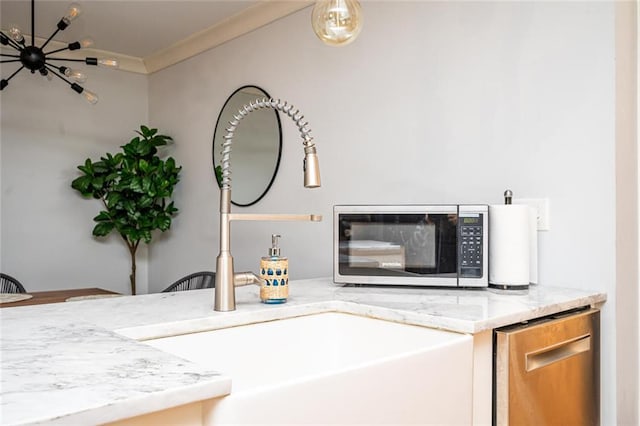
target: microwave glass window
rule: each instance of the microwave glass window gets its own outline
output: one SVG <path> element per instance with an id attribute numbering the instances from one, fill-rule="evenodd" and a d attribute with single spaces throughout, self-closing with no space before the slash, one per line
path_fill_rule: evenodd
<path id="1" fill-rule="evenodd" d="M 455 276 L 457 272 L 457 252 L 456 247 L 457 215 L 441 213 L 435 214 L 385 214 L 380 215 L 354 214 L 341 214 L 339 225 L 339 261 L 340 273 L 344 275 L 363 275 L 372 274 L 386 276 L 419 276 L 424 275 Z"/>

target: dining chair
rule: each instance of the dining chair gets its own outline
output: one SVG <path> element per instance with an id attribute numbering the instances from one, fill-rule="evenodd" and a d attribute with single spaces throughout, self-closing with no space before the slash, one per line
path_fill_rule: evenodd
<path id="1" fill-rule="evenodd" d="M 10 276 L 0 272 L 0 293 L 26 293 L 26 291 L 22 284 L 16 279 Z"/>
<path id="2" fill-rule="evenodd" d="M 162 291 L 163 292 L 169 292 L 191 290 L 209 288 L 213 288 L 215 285 L 215 272 L 203 271 L 201 272 L 193 273 L 180 279 Z"/>

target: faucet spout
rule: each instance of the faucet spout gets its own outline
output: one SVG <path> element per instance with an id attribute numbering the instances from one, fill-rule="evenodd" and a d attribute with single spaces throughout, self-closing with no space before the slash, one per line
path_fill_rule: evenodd
<path id="1" fill-rule="evenodd" d="M 284 101 L 263 98 L 252 102 L 242 107 L 230 122 L 224 139 L 222 155 L 222 176 L 220 202 L 220 250 L 216 260 L 216 274 L 215 283 L 214 310 L 223 312 L 235 310 L 235 286 L 260 283 L 261 279 L 251 272 L 234 273 L 233 259 L 230 249 L 230 224 L 231 220 L 252 221 L 307 221 L 318 222 L 322 220 L 322 216 L 311 214 L 306 215 L 284 214 L 231 214 L 231 177 L 230 156 L 234 133 L 241 120 L 250 113 L 258 109 L 269 108 L 275 109 L 288 116 L 295 122 L 303 139 L 304 155 L 303 169 L 304 173 L 304 187 L 309 188 L 316 188 L 321 186 L 318 157 L 307 123 L 303 120 L 304 116 L 296 109 Z"/>

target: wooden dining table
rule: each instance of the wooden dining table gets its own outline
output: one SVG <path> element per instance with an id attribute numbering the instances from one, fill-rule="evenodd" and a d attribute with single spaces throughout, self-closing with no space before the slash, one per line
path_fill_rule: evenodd
<path id="1" fill-rule="evenodd" d="M 34 292 L 28 292 L 27 294 L 34 296 L 31 298 L 14 302 L 0 303 L 0 308 L 23 306 L 64 302 L 71 297 L 91 296 L 98 295 L 118 295 L 119 293 L 99 288 L 83 288 L 81 289 L 74 289 L 58 290 Z"/>

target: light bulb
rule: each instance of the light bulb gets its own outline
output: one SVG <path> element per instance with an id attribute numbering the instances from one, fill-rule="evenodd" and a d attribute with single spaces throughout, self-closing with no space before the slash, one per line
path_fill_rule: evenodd
<path id="1" fill-rule="evenodd" d="M 361 7 L 358 0 L 318 0 L 314 6 L 312 13 L 312 26 L 314 31 L 320 40 L 327 44 L 336 46 L 345 45 L 353 41 L 357 37 L 361 30 L 363 21 L 361 13 Z"/>
<path id="2" fill-rule="evenodd" d="M 94 93 L 86 89 L 84 89 L 81 94 L 85 99 L 85 100 L 91 104 L 96 104 L 98 101 L 98 96 Z"/>
<path id="3" fill-rule="evenodd" d="M 52 81 L 53 77 L 51 73 L 45 68 L 41 68 L 39 71 L 41 75 L 47 79 L 48 81 Z"/>
<path id="4" fill-rule="evenodd" d="M 83 37 L 79 42 L 81 46 L 81 48 L 87 48 L 93 45 L 94 44 L 94 40 L 90 37 Z"/>
<path id="5" fill-rule="evenodd" d="M 64 75 L 70 78 L 72 78 L 77 82 L 82 83 L 86 82 L 87 78 L 87 76 L 82 72 L 78 70 L 65 67 L 64 71 Z"/>
<path id="6" fill-rule="evenodd" d="M 67 25 L 68 24 L 75 19 L 82 13 L 82 9 L 78 3 L 71 3 L 68 8 L 63 20 L 66 20 Z"/>
<path id="7" fill-rule="evenodd" d="M 79 41 L 78 41 L 68 44 L 68 49 L 74 51 L 72 50 L 76 50 L 89 47 L 93 45 L 93 39 L 89 37 L 84 37 L 84 38 Z M 63 23 L 63 25 L 67 25 L 64 22 Z"/>
<path id="8" fill-rule="evenodd" d="M 20 29 L 17 25 L 13 24 L 12 23 L 9 27 L 8 33 L 13 40 L 19 43 L 23 43 L 24 41 L 24 37 L 21 30 Z"/>
<path id="9" fill-rule="evenodd" d="M 97 64 L 98 66 L 110 68 L 118 68 L 119 64 L 117 60 L 113 58 L 100 58 L 102 59 L 98 59 Z"/>

